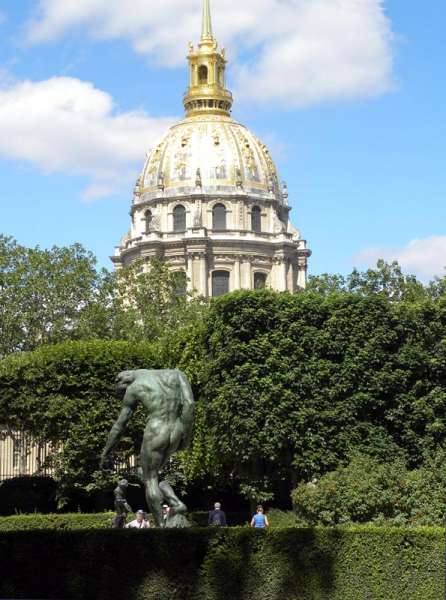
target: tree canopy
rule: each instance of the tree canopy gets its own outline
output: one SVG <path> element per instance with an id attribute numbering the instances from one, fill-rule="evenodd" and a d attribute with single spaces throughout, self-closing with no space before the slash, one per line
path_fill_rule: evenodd
<path id="1" fill-rule="evenodd" d="M 387 295 L 335 292 L 325 295 L 310 291 L 295 295 L 264 291 L 235 293 L 213 302 L 205 335 L 206 363 L 199 428 L 195 441 L 196 466 L 211 464 L 225 476 L 237 477 L 246 496 L 262 500 L 271 499 L 281 482 L 307 481 L 346 462 L 353 451 L 362 452 L 384 461 L 391 456 L 402 456 L 407 463 L 415 467 L 423 462 L 423 456 L 445 443 L 446 377 L 446 304 L 444 300 L 424 300 L 416 303 L 394 302 Z"/>
<path id="2" fill-rule="evenodd" d="M 365 273 L 354 271 L 349 277 L 325 275 L 311 278 L 308 289 L 297 294 L 277 293 L 270 290 L 234 292 L 210 302 L 184 294 L 184 278 L 159 261 L 139 262 L 115 273 L 97 269 L 94 257 L 79 245 L 48 250 L 24 248 L 5 236 L 0 237 L 0 356 L 7 356 L 0 361 L 0 424 L 23 429 L 61 449 L 53 458 L 62 485 L 88 489 L 97 468 L 97 455 L 119 406 L 113 394 L 113 379 L 121 369 L 144 367 L 181 367 L 191 378 L 198 403 L 197 427 L 192 448 L 176 460 L 175 467 L 184 484 L 204 480 L 209 485 L 235 485 L 247 499 L 267 501 L 304 483 L 345 466 L 357 452 L 376 461 L 401 460 L 409 470 L 417 469 L 446 444 L 446 279 L 439 279 L 426 286 L 402 272 L 397 264 L 380 263 Z M 142 423 L 137 417 L 117 455 L 123 460 L 138 452 Z"/>

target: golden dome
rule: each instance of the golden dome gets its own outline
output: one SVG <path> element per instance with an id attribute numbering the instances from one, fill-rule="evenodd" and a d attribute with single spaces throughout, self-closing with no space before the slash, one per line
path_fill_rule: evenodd
<path id="1" fill-rule="evenodd" d="M 139 194 L 147 200 L 148 196 L 159 197 L 161 191 L 166 196 L 181 196 L 199 193 L 207 195 L 223 195 L 245 194 L 266 199 L 275 199 L 281 202 L 285 199 L 278 181 L 276 169 L 267 147 L 244 126 L 227 116 L 205 114 L 187 118 L 174 125 L 155 148 L 149 153 L 140 182 Z"/>
<path id="2" fill-rule="evenodd" d="M 184 98 L 186 118 L 173 126 L 156 147 L 149 153 L 135 195 L 143 201 L 164 197 L 188 196 L 192 194 L 215 195 L 238 195 L 243 194 L 259 198 L 276 200 L 287 205 L 287 191 L 281 189 L 276 169 L 267 147 L 245 127 L 231 118 L 232 94 L 225 87 L 226 58 L 224 50 L 219 49 L 212 31 L 209 0 L 203 0 L 203 22 L 201 40 L 196 48 L 191 44 L 188 58 L 190 71 L 190 84 Z"/>

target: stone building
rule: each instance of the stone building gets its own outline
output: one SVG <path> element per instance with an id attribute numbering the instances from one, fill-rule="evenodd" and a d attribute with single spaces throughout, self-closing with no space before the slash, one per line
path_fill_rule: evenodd
<path id="1" fill-rule="evenodd" d="M 311 253 L 300 233 L 289 221 L 290 210 L 287 187 L 280 180 L 268 148 L 248 129 L 230 117 L 233 99 L 225 84 L 226 57 L 224 49 L 219 48 L 212 31 L 209 0 L 204 0 L 202 38 L 197 47 L 190 45 L 188 58 L 190 75 L 189 89 L 184 97 L 185 119 L 175 124 L 149 153 L 141 175 L 136 184 L 131 210 L 131 227 L 112 258 L 117 269 L 137 259 L 157 257 L 168 262 L 173 270 L 184 272 L 188 280 L 189 289 L 205 296 L 214 296 L 238 289 L 251 289 L 267 286 L 279 291 L 295 291 L 306 286 L 308 259 Z"/>

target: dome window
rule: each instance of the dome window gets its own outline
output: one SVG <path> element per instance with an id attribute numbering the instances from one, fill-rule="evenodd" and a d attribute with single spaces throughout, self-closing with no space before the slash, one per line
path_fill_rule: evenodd
<path id="1" fill-rule="evenodd" d="M 254 275 L 254 289 L 258 290 L 260 289 L 264 289 L 266 286 L 267 276 L 265 273 L 257 272 Z"/>
<path id="2" fill-rule="evenodd" d="M 212 293 L 213 297 L 221 296 L 229 292 L 229 282 L 230 276 L 228 271 L 214 271 L 212 274 Z"/>
<path id="3" fill-rule="evenodd" d="M 252 209 L 251 217 L 252 231 L 256 232 L 257 233 L 261 233 L 262 229 L 261 220 L 261 211 L 260 207 L 256 206 Z"/>
<path id="4" fill-rule="evenodd" d="M 201 65 L 198 70 L 198 74 L 199 84 L 203 85 L 208 83 L 208 70 L 207 66 L 203 65 Z"/>
<path id="5" fill-rule="evenodd" d="M 174 232 L 184 232 L 186 229 L 186 210 L 184 206 L 179 205 L 174 208 L 173 213 L 174 228 Z"/>
<path id="6" fill-rule="evenodd" d="M 213 211 L 213 229 L 219 231 L 223 231 L 227 229 L 227 213 L 226 208 L 223 204 L 219 203 L 214 206 Z"/>
<path id="7" fill-rule="evenodd" d="M 146 234 L 150 232 L 152 227 L 153 217 L 152 212 L 149 210 L 147 210 L 144 215 L 145 227 Z"/>

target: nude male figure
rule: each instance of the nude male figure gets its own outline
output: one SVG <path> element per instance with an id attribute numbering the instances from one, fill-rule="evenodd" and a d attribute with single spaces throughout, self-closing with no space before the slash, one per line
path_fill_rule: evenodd
<path id="1" fill-rule="evenodd" d="M 117 391 L 124 395 L 122 411 L 111 430 L 101 458 L 101 467 L 104 468 L 111 453 L 120 440 L 133 413 L 140 402 L 148 413 L 141 450 L 141 463 L 147 503 L 151 511 L 157 526 L 163 527 L 162 502 L 167 501 L 171 508 L 173 514 L 184 514 L 187 508 L 177 497 L 167 482 L 159 483 L 159 472 L 175 452 L 187 448 L 192 438 L 194 422 L 194 399 L 190 385 L 184 373 L 178 370 L 137 370 L 121 372 L 116 379 Z"/>

